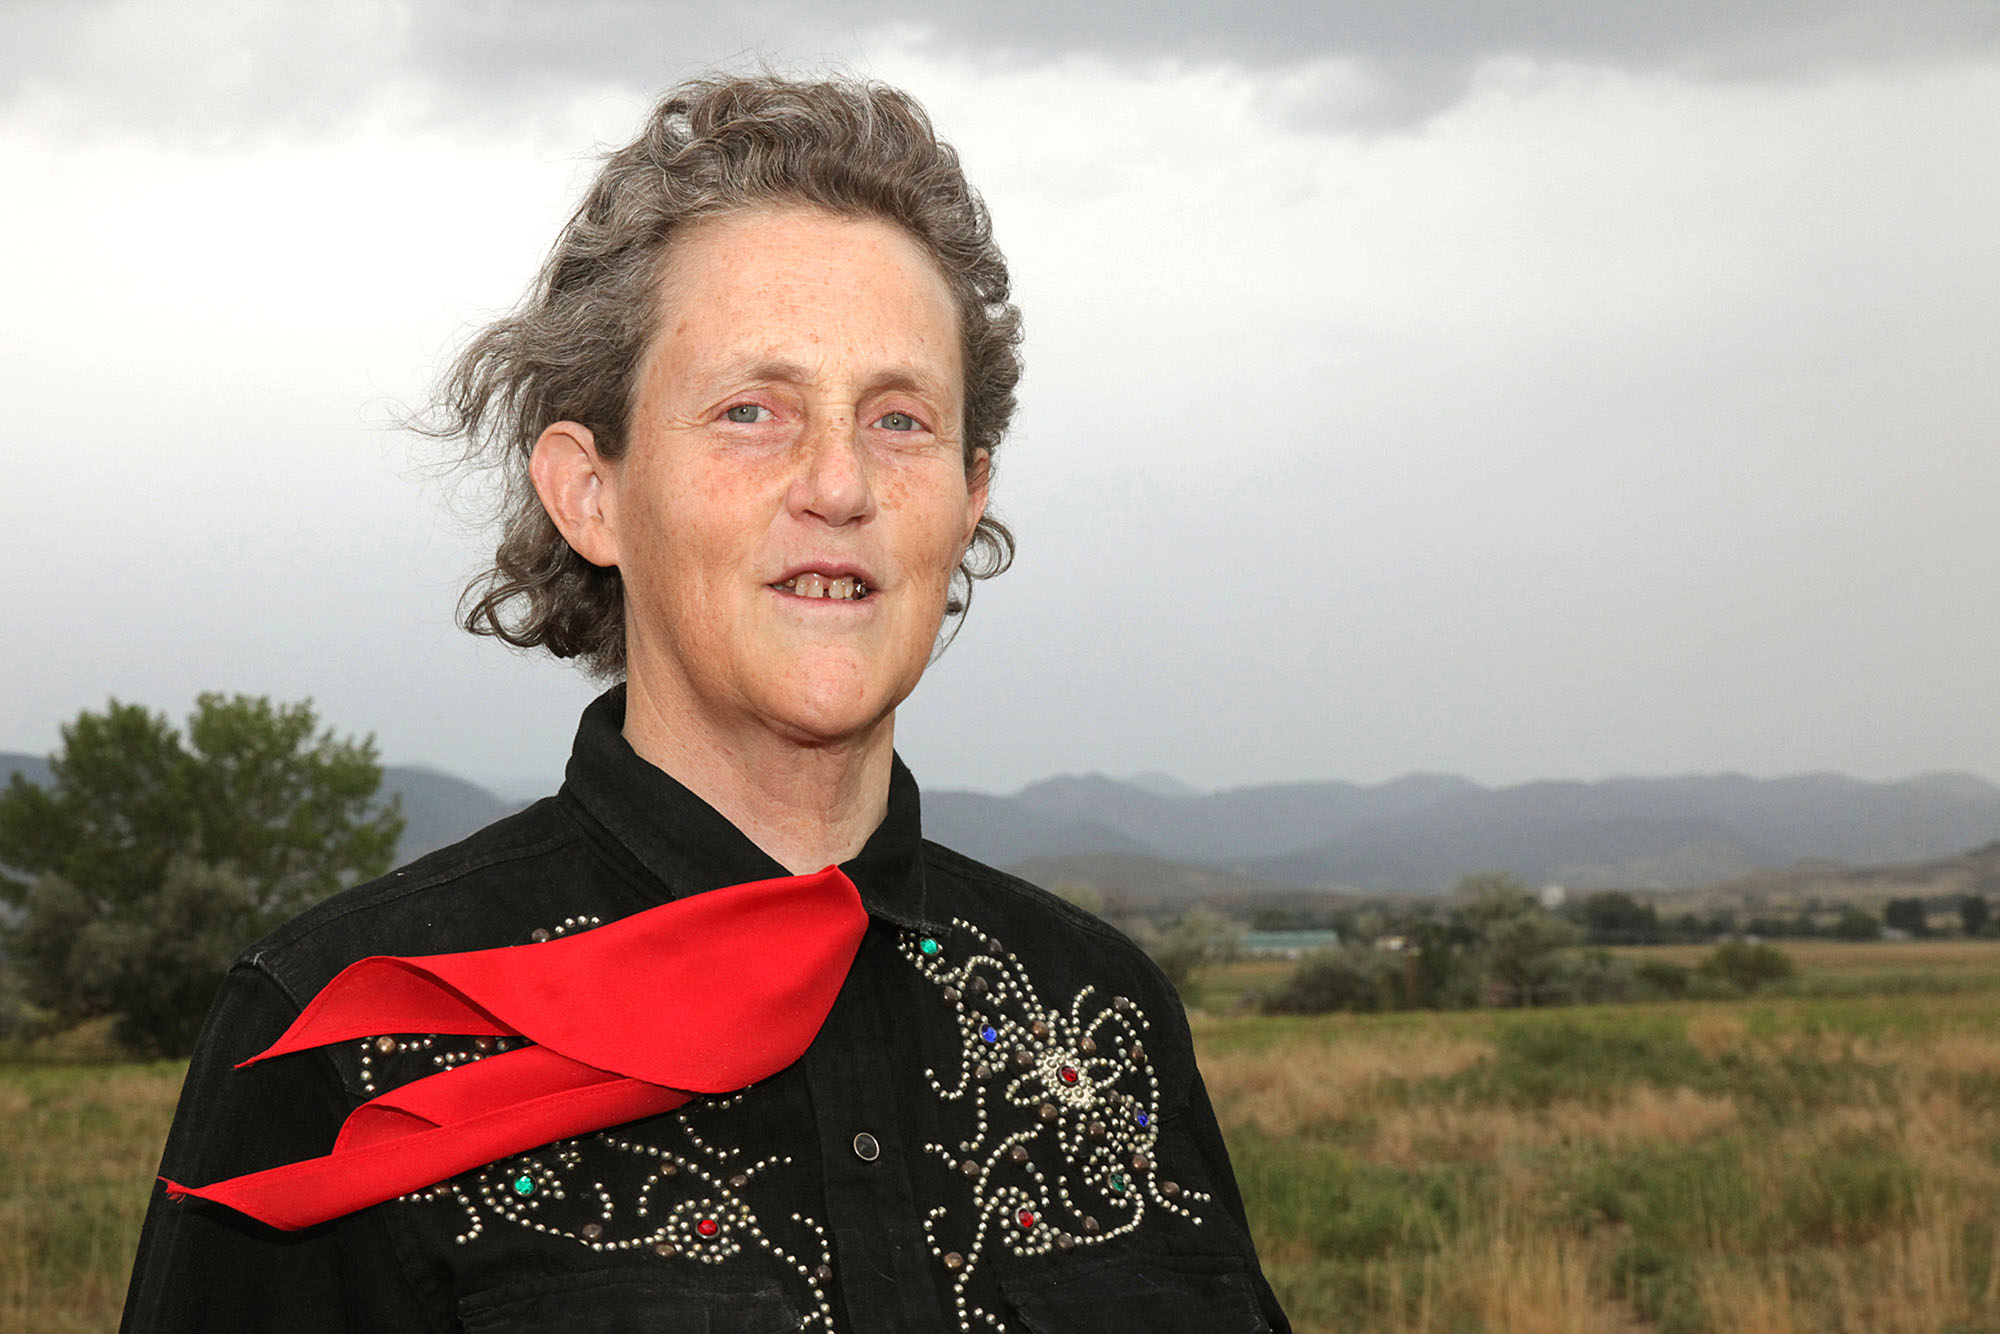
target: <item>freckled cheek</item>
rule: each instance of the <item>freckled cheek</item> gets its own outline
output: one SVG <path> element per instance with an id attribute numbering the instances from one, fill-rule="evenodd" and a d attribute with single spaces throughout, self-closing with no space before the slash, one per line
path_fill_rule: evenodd
<path id="1" fill-rule="evenodd" d="M 946 582 L 959 557 L 968 512 L 965 492 L 953 493 L 948 484 L 941 487 L 936 477 L 914 477 L 891 473 L 878 481 L 878 505 L 884 516 L 895 516 L 900 533 L 900 556 L 911 575 L 931 575 L 940 586 Z"/>

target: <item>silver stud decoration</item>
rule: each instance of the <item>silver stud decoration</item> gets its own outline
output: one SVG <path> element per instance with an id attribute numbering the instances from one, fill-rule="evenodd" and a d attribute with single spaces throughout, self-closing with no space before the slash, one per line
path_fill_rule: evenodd
<path id="1" fill-rule="evenodd" d="M 1159 1099 L 1158 1075 L 1145 1054 L 1146 1017 L 1134 1001 L 1083 987 L 1065 1009 L 1044 1004 L 1017 956 L 970 923 L 957 918 L 943 948 L 926 952 L 915 933 L 901 939 L 902 952 L 951 1009 L 960 1040 L 957 1069 L 924 1071 L 931 1088 L 968 1133 L 960 1142 L 923 1146 L 962 1184 L 954 1198 L 930 1210 L 924 1222 L 929 1248 L 951 1286 L 959 1329 L 1006 1329 L 998 1316 L 975 1303 L 967 1288 L 995 1248 L 1025 1259 L 1095 1245 L 1138 1228 L 1150 1208 L 1202 1223 L 1192 1206 L 1209 1201 L 1209 1195 L 1155 1178 Z"/>
<path id="2" fill-rule="evenodd" d="M 601 1252 L 636 1252 L 662 1263 L 715 1265 L 758 1251 L 776 1258 L 803 1286 L 804 1330 L 834 1330 L 829 1293 L 833 1276 L 830 1239 L 819 1221 L 797 1212 L 778 1222 L 761 1219 L 748 1198 L 760 1176 L 793 1166 L 790 1155 L 753 1160 L 717 1142 L 709 1123 L 722 1121 L 749 1093 L 695 1100 L 675 1113 L 511 1157 L 402 1198 L 407 1203 L 449 1204 L 463 1213 L 465 1225 L 454 1238 L 459 1245 L 473 1245 L 493 1227 L 511 1225 Z M 367 1094 L 520 1047 L 524 1039 L 503 1037 L 402 1036 L 391 1049 L 371 1038 L 360 1043 L 360 1083 Z M 597 916 L 569 917 L 545 932 L 550 939 L 601 924 Z M 638 1184 L 614 1196 L 606 1181 Z"/>

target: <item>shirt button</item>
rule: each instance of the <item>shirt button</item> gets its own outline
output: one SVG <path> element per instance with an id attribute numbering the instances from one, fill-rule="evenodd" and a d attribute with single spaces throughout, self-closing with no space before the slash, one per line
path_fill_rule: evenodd
<path id="1" fill-rule="evenodd" d="M 872 1162 L 879 1158 L 880 1148 L 878 1141 L 872 1134 L 864 1131 L 855 1135 L 852 1142 L 853 1151 L 860 1160 Z"/>

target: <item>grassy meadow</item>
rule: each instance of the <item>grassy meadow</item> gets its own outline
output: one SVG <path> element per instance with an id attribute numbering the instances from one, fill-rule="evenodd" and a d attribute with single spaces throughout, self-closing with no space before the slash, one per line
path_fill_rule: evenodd
<path id="1" fill-rule="evenodd" d="M 1746 999 L 1589 1008 L 1277 1018 L 1231 1013 L 1234 998 L 1283 976 L 1285 965 L 1256 962 L 1213 970 L 1191 994 L 1203 1066 L 1237 1166 L 1268 1271 L 1301 1331 L 1869 1331 L 2000 1331 L 2000 943 L 1787 944 L 1802 973 L 1782 993 Z M 177 1065 L 18 1063 L 0 1066 L 0 1331 L 113 1330 L 146 1190 L 179 1082 Z"/>

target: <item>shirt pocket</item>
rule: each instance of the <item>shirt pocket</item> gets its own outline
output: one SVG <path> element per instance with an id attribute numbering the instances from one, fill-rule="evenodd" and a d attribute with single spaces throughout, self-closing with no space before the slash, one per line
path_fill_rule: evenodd
<path id="1" fill-rule="evenodd" d="M 1228 1259 L 1126 1257 L 1082 1273 L 1070 1273 L 1050 1279 L 1018 1278 L 1002 1282 L 1004 1292 L 1022 1328 L 1030 1334 L 1268 1334 L 1269 1327 L 1258 1306 L 1253 1284 L 1238 1260 Z"/>
<path id="2" fill-rule="evenodd" d="M 560 1331 L 564 1334 L 788 1334 L 803 1327 L 804 1318 L 774 1280 L 757 1276 L 682 1271 L 678 1273 L 539 1276 L 466 1296 L 459 1304 L 459 1320 L 465 1334 L 525 1334 Z"/>

